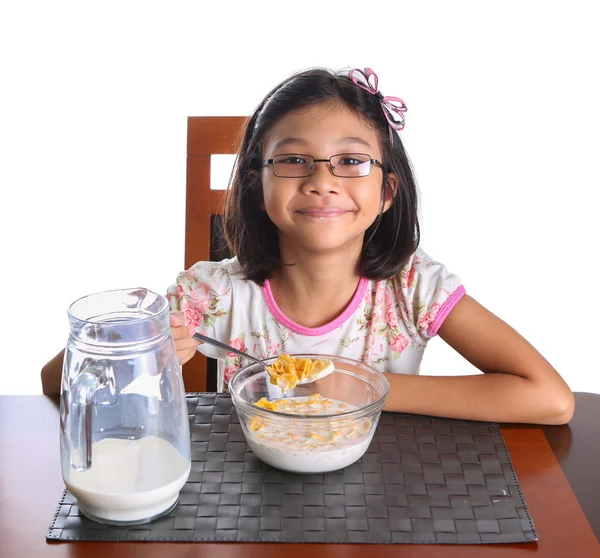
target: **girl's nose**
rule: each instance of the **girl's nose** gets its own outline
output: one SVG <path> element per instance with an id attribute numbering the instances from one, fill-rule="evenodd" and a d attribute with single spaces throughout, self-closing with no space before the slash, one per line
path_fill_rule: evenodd
<path id="1" fill-rule="evenodd" d="M 303 193 L 315 193 L 322 195 L 329 193 L 338 193 L 341 189 L 339 178 L 332 173 L 331 168 L 328 162 L 316 162 L 313 174 L 309 177 L 305 178 L 302 187 Z"/>

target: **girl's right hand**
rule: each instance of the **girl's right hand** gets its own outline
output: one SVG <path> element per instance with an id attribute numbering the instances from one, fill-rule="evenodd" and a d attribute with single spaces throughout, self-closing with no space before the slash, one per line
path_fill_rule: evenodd
<path id="1" fill-rule="evenodd" d="M 185 319 L 182 312 L 175 311 L 171 311 L 170 316 L 170 325 L 172 336 L 174 340 L 178 358 L 181 365 L 183 365 L 193 357 L 197 348 L 201 342 L 193 337 L 196 327 L 185 325 Z"/>

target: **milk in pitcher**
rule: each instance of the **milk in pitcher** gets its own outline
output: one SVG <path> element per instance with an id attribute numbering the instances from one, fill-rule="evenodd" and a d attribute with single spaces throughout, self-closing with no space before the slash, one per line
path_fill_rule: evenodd
<path id="1" fill-rule="evenodd" d="M 70 491 L 77 499 L 80 510 L 89 517 L 98 521 L 131 523 L 148 521 L 164 513 L 175 505 L 180 491 L 189 476 L 190 470 L 189 462 L 166 440 L 153 436 L 149 436 L 139 439 L 104 438 L 92 445 L 92 467 L 85 471 L 70 470 L 70 478 L 64 481 Z"/>

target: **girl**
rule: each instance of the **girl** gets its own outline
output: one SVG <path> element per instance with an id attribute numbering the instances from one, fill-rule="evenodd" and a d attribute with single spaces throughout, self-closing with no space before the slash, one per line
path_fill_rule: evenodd
<path id="1" fill-rule="evenodd" d="M 410 164 L 397 131 L 403 129 L 405 105 L 400 98 L 383 96 L 378 90 L 378 78 L 369 68 L 341 75 L 317 68 L 292 76 L 270 92 L 247 123 L 228 194 L 225 216 L 226 237 L 236 257 L 219 262 L 200 262 L 179 275 L 167 294 L 172 308 L 171 326 L 181 364 L 191 359 L 197 348 L 210 357 L 224 359 L 219 380 L 221 390 L 243 364 L 238 356 L 227 355 L 190 337 L 197 329 L 260 358 L 287 353 L 337 354 L 363 361 L 387 374 L 391 387 L 386 410 L 475 420 L 559 424 L 569 421 L 575 408 L 571 390 L 548 362 L 514 330 L 466 294 L 459 278 L 419 248 L 417 190 Z M 419 367 L 427 342 L 436 334 L 482 371 L 482 375 L 450 377 L 418 376 Z"/>

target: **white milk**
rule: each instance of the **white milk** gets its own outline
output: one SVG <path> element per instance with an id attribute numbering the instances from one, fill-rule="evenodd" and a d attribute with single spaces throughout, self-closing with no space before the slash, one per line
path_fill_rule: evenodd
<path id="1" fill-rule="evenodd" d="M 328 472 L 339 470 L 352 464 L 362 457 L 368 448 L 371 439 L 367 438 L 353 445 L 339 449 L 320 451 L 296 451 L 270 445 L 257 440 L 252 434 L 247 441 L 252 451 L 258 458 L 274 467 L 291 472 L 309 474 Z"/>
<path id="2" fill-rule="evenodd" d="M 246 429 L 246 439 L 253 453 L 263 461 L 279 469 L 297 473 L 320 473 L 338 470 L 350 465 L 362 457 L 368 448 L 373 434 L 370 419 L 349 419 L 333 427 L 330 423 L 308 425 L 299 431 L 285 428 L 285 424 L 276 421 L 266 422 L 257 417 L 251 418 Z M 326 414 L 338 414 L 358 409 L 354 405 L 330 398 L 324 398 L 311 402 L 311 397 L 291 397 L 276 400 L 280 412 L 308 417 Z"/>
<path id="3" fill-rule="evenodd" d="M 106 438 L 92 445 L 92 467 L 86 471 L 77 471 L 70 468 L 70 478 L 65 480 L 65 484 L 78 501 L 78 505 L 83 512 L 92 518 L 109 522 L 141 522 L 155 517 L 169 509 L 176 503 L 179 492 L 185 483 L 190 473 L 190 465 L 171 443 L 157 437 L 149 436 L 136 440 Z"/>

